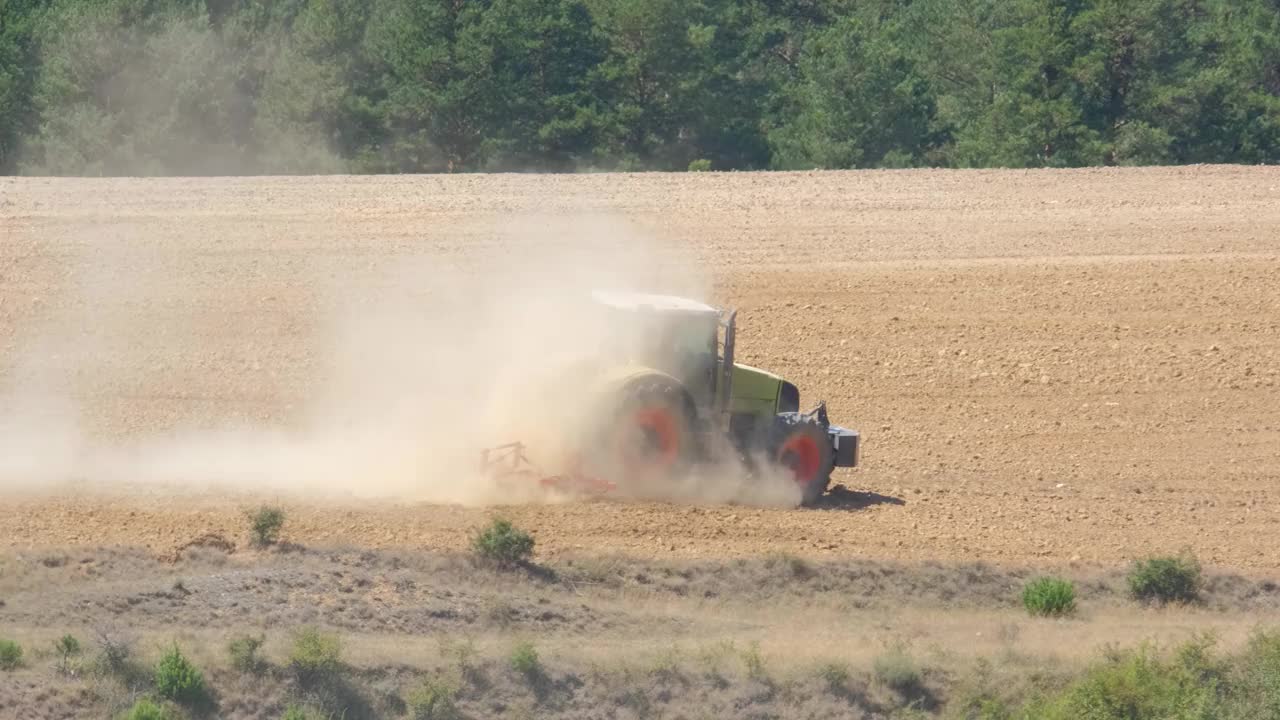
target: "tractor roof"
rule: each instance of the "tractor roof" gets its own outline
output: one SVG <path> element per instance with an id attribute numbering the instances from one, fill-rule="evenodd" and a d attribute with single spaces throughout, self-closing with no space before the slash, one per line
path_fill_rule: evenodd
<path id="1" fill-rule="evenodd" d="M 592 294 L 596 301 L 608 306 L 625 310 L 643 310 L 687 312 L 698 314 L 711 314 L 718 315 L 719 311 L 710 305 L 687 298 L 669 295 L 640 293 L 625 291 L 610 291 L 596 290 Z"/>

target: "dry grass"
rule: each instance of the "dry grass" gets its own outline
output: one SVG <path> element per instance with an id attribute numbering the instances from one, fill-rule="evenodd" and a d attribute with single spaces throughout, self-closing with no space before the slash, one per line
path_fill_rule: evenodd
<path id="1" fill-rule="evenodd" d="M 277 717 L 276 700 L 289 694 L 292 629 L 317 622 L 342 639 L 344 691 L 370 709 L 403 696 L 410 684 L 431 676 L 458 688 L 458 707 L 468 707 L 486 687 L 514 708 L 527 701 L 541 712 L 552 706 L 569 713 L 575 697 L 588 697 L 636 712 L 655 712 L 666 698 L 699 688 L 726 703 L 784 704 L 797 695 L 821 697 L 827 705 L 809 707 L 816 717 L 859 703 L 893 708 L 980 682 L 967 678 L 981 661 L 1008 684 L 1018 677 L 1078 671 L 1110 642 L 1129 647 L 1150 639 L 1169 646 L 1206 630 L 1217 635 L 1226 653 L 1243 647 L 1255 626 L 1275 621 L 1280 600 L 1268 606 L 1266 585 L 1212 574 L 1205 581 L 1206 602 L 1197 606 L 1146 607 L 1125 597 L 1122 573 L 1073 577 L 1081 591 L 1080 611 L 1070 619 L 1029 619 L 1019 603 L 1022 571 L 934 566 L 918 568 L 863 562 L 820 564 L 778 556 L 751 562 L 680 564 L 634 563 L 617 558 L 573 559 L 543 574 L 477 571 L 461 556 L 333 550 L 223 557 L 199 554 L 168 564 L 131 551 L 106 551 L 90 556 L 96 576 L 77 571 L 82 562 L 44 564 L 41 554 L 11 556 L 8 564 L 28 582 L 6 597 L 7 635 L 27 648 L 25 666 L 12 675 L 50 685 L 57 679 L 55 641 L 69 631 L 85 641 L 84 668 L 99 654 L 94 629 L 107 618 L 130 630 L 133 664 L 149 667 L 175 641 L 209 677 L 227 717 Z M 233 668 L 227 642 L 240 635 L 264 636 L 265 682 Z M 905 690 L 883 680 L 886 648 L 904 646 L 921 676 Z M 511 667 L 512 649 L 520 640 L 534 643 L 542 671 L 536 683 Z M 137 691 L 119 679 L 92 687 L 104 706 L 123 707 Z M 84 607 L 101 609 L 80 624 L 64 624 Z M 184 578 L 184 592 L 173 590 L 175 577 Z M 202 621 L 215 611 L 221 618 L 217 625 Z M 18 696 L 34 704 L 34 692 Z"/>

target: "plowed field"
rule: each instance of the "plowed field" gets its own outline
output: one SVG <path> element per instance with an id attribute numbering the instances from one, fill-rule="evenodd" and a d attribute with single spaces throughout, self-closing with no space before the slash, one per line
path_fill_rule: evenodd
<path id="1" fill-rule="evenodd" d="M 306 458 L 280 459 L 264 449 L 334 385 L 324 332 L 342 296 L 348 307 L 389 287 L 427 292 L 441 268 L 470 279 L 448 293 L 486 293 L 486 261 L 509 250 L 555 258 L 570 233 L 576 251 L 639 239 L 655 269 L 702 276 L 712 300 L 740 308 L 739 358 L 788 376 L 801 387 L 803 404 L 826 398 L 834 420 L 864 433 L 863 467 L 836 475 L 834 494 L 818 509 L 783 509 L 748 505 L 574 502 L 501 508 L 537 537 L 539 553 L 612 552 L 667 559 L 742 556 L 775 551 L 826 558 L 987 560 L 997 564 L 1116 563 L 1149 552 L 1193 548 L 1206 563 L 1252 572 L 1280 569 L 1280 173 L 1266 168 L 1192 167 L 1174 169 L 746 174 L 168 179 L 0 179 L 0 484 L 0 543 L 10 547 L 137 544 L 164 550 L 209 531 L 243 534 L 242 508 L 265 498 L 288 504 L 290 539 L 372 547 L 461 548 L 470 529 L 498 510 L 405 498 L 335 499 L 332 478 L 320 494 L 307 487 Z M 217 439 L 98 472 L 85 447 L 143 448 L 158 438 L 199 437 L 234 424 Z M 416 336 L 411 322 L 345 351 L 356 360 L 397 358 L 402 344 L 449 349 L 448 335 Z M 196 467 L 235 467 L 242 482 L 227 490 L 198 477 L 176 493 Z M 398 399 L 445 417 L 458 408 L 457 398 L 425 395 Z M 368 480 L 356 466 L 343 470 L 352 489 Z M 386 316 L 372 304 L 365 318 L 374 326 Z M 500 352 L 538 354 L 538 347 L 511 347 Z"/>

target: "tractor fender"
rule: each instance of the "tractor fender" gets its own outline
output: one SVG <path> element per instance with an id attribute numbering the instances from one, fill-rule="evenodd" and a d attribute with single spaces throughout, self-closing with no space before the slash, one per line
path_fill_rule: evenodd
<path id="1" fill-rule="evenodd" d="M 624 396 L 626 390 L 638 384 L 656 380 L 667 383 L 680 389 L 681 397 L 691 421 L 697 418 L 696 405 L 692 396 L 682 383 L 672 375 L 648 366 L 633 364 L 612 367 L 602 372 L 595 378 L 591 388 L 591 393 L 601 410 L 608 410 L 611 403 Z"/>

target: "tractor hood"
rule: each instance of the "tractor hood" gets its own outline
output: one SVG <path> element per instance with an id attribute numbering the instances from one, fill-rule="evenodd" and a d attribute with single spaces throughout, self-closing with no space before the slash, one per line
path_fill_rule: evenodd
<path id="1" fill-rule="evenodd" d="M 740 363 L 734 363 L 731 391 L 730 408 L 732 413 L 747 413 L 753 415 L 771 415 L 776 411 L 779 394 L 783 381 L 780 376 L 755 367 Z"/>

